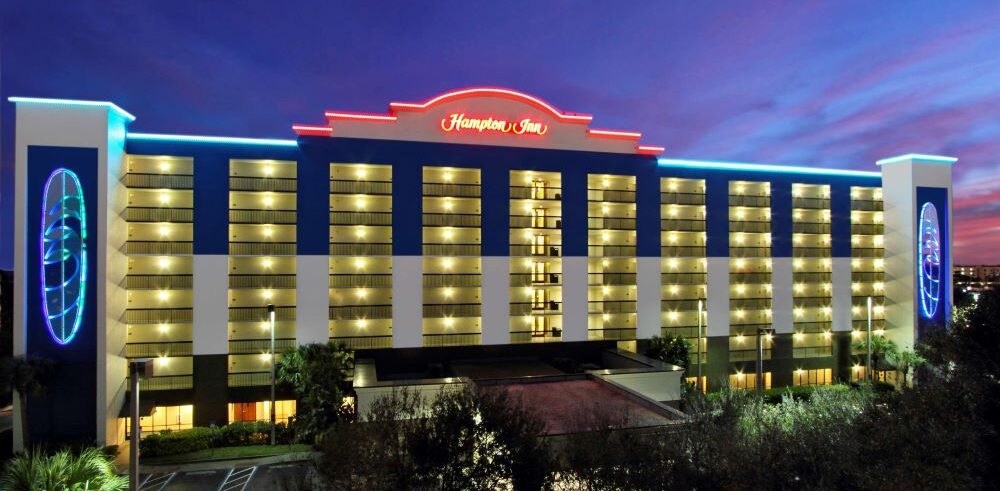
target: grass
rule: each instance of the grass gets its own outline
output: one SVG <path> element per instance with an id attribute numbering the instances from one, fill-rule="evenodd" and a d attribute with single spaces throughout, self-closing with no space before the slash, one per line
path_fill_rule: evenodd
<path id="1" fill-rule="evenodd" d="M 201 461 L 263 457 L 302 452 L 311 452 L 312 446 L 304 444 L 284 444 L 275 446 L 265 445 L 222 447 L 202 450 L 186 453 L 157 457 L 141 458 L 141 463 L 148 465 L 191 463 Z"/>

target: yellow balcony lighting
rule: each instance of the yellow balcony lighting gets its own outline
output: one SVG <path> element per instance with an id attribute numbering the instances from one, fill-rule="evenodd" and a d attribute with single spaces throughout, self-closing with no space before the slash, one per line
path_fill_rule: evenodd
<path id="1" fill-rule="evenodd" d="M 765 341 L 769 343 L 772 341 L 773 341 L 773 334 L 770 333 L 766 333 L 765 336 Z"/>
<path id="2" fill-rule="evenodd" d="M 822 286 L 823 290 L 827 292 L 830 292 L 832 289 L 832 284 L 830 283 L 824 283 Z"/>
<path id="3" fill-rule="evenodd" d="M 164 323 L 160 323 L 158 326 L 158 330 L 161 334 L 165 334 L 169 331 L 169 327 L 168 324 Z"/>
<path id="4" fill-rule="evenodd" d="M 860 190 L 854 189 L 853 191 L 852 189 L 851 195 L 852 199 L 859 199 L 861 196 Z"/>
<path id="5" fill-rule="evenodd" d="M 804 374 L 805 370 L 801 368 L 799 368 L 795 370 L 795 373 L 798 375 Z"/>
<path id="6" fill-rule="evenodd" d="M 271 289 L 267 289 L 262 292 L 262 296 L 263 296 L 265 300 L 271 300 L 273 297 L 273 292 Z"/>
<path id="7" fill-rule="evenodd" d="M 857 235 L 853 235 L 851 239 L 852 244 L 855 245 L 859 245 L 861 241 L 861 237 Z"/>
<path id="8" fill-rule="evenodd" d="M 881 223 L 883 222 L 884 218 L 883 212 L 879 212 L 874 214 L 874 221 L 876 224 Z"/>
<path id="9" fill-rule="evenodd" d="M 159 235 L 162 237 L 169 235 L 170 231 L 169 227 L 165 224 L 161 224 L 158 229 Z"/>
<path id="10" fill-rule="evenodd" d="M 860 214 L 858 213 L 852 213 L 851 216 L 851 221 L 852 223 L 856 223 L 860 221 Z"/>
<path id="11" fill-rule="evenodd" d="M 159 168 L 161 172 L 168 172 L 170 168 L 170 166 L 169 162 L 165 161 L 159 161 Z"/>
<path id="12" fill-rule="evenodd" d="M 746 286 L 742 284 L 740 284 L 736 286 L 736 290 L 737 294 L 742 295 L 746 294 Z"/>
<path id="13" fill-rule="evenodd" d="M 800 341 L 804 339 L 804 334 L 801 332 L 795 332 L 793 335 L 794 339 Z"/>
<path id="14" fill-rule="evenodd" d="M 363 197 L 359 197 L 354 200 L 354 205 L 357 210 L 364 210 L 366 206 L 366 202 L 364 198 Z"/>
<path id="15" fill-rule="evenodd" d="M 263 258 L 261 262 L 262 266 L 266 269 L 270 269 L 272 267 L 273 263 L 272 259 L 270 258 Z"/>
<path id="16" fill-rule="evenodd" d="M 796 212 L 793 212 L 793 216 L 794 220 L 801 220 L 802 218 L 802 213 L 798 211 L 794 211 Z"/>
<path id="17" fill-rule="evenodd" d="M 362 167 L 358 167 L 355 171 L 355 175 L 357 179 L 365 179 L 367 175 L 367 171 L 366 169 Z"/>
<path id="18" fill-rule="evenodd" d="M 875 335 L 880 336 L 884 336 L 885 332 L 885 330 L 883 329 L 875 329 L 874 332 Z"/>
<path id="19" fill-rule="evenodd" d="M 795 317 L 802 317 L 804 314 L 804 308 L 800 307 L 797 307 L 793 309 L 793 310 Z"/>
<path id="20" fill-rule="evenodd" d="M 157 261 L 157 265 L 161 270 L 164 269 L 168 268 L 170 264 L 170 262 L 169 258 L 165 257 L 160 257 Z"/>
<path id="21" fill-rule="evenodd" d="M 532 317 L 534 316 L 527 315 L 523 317 L 524 323 L 528 325 L 532 324 L 534 318 Z"/>
<path id="22" fill-rule="evenodd" d="M 259 328 L 260 326 L 261 331 L 267 331 L 270 329 L 270 325 L 269 321 L 263 321 L 265 322 L 261 322 Z"/>
<path id="23" fill-rule="evenodd" d="M 360 318 L 356 320 L 356 325 L 358 328 L 363 329 L 367 326 L 367 319 L 361 318 Z"/>
<path id="24" fill-rule="evenodd" d="M 158 291 L 157 296 L 158 300 L 162 302 L 167 301 L 169 298 L 169 292 L 165 290 L 162 290 Z"/>
<path id="25" fill-rule="evenodd" d="M 268 238 L 272 237 L 273 233 L 273 228 L 270 226 L 265 226 L 262 231 L 263 235 Z"/>
<path id="26" fill-rule="evenodd" d="M 355 236 L 358 238 L 364 238 L 367 233 L 366 229 L 362 226 L 356 226 L 355 231 Z"/>
<path id="27" fill-rule="evenodd" d="M 855 338 L 860 337 L 861 333 L 860 331 L 856 330 L 852 330 L 851 332 L 851 336 Z"/>
<path id="28" fill-rule="evenodd" d="M 450 328 L 454 327 L 454 319 L 451 317 L 446 317 L 443 322 L 444 322 L 445 327 Z"/>
<path id="29" fill-rule="evenodd" d="M 853 306 L 852 309 L 852 314 L 855 315 L 859 315 L 861 312 L 861 310 L 860 306 Z"/>
<path id="30" fill-rule="evenodd" d="M 829 245 L 831 241 L 831 237 L 828 235 L 823 235 L 821 241 L 822 239 L 822 243 L 826 245 Z"/>
<path id="31" fill-rule="evenodd" d="M 795 188 L 793 188 L 792 195 L 797 198 L 802 197 L 802 193 L 801 189 Z"/>
<path id="32" fill-rule="evenodd" d="M 872 262 L 875 267 L 880 269 L 884 267 L 884 260 L 882 259 L 876 259 Z"/>
<path id="33" fill-rule="evenodd" d="M 797 234 L 794 234 L 793 237 L 793 243 L 796 244 L 801 244 L 803 239 L 801 235 Z"/>
<path id="34" fill-rule="evenodd" d="M 454 202 L 449 198 L 445 198 L 443 202 L 443 208 L 444 208 L 446 212 L 450 212 L 453 210 L 454 206 Z M 530 205 L 526 207 L 526 211 L 530 211 Z"/>
<path id="35" fill-rule="evenodd" d="M 362 299 L 366 298 L 367 294 L 367 290 L 364 288 L 357 288 L 355 294 L 356 292 L 356 296 L 360 299 Z"/>
<path id="36" fill-rule="evenodd" d="M 853 282 L 851 286 L 852 291 L 856 292 L 860 291 L 861 287 L 860 283 L 856 282 Z"/>
<path id="37" fill-rule="evenodd" d="M 669 293 L 672 295 L 677 295 L 679 292 L 679 286 L 677 285 L 671 285 L 669 288 Z"/>
<path id="38" fill-rule="evenodd" d="M 163 367 L 167 366 L 169 361 L 167 356 L 163 355 L 160 355 L 157 359 L 157 365 Z"/>
<path id="39" fill-rule="evenodd" d="M 606 297 L 607 296 L 608 296 L 610 292 L 610 288 L 607 286 L 603 286 L 602 289 L 602 295 Z"/>
<path id="40" fill-rule="evenodd" d="M 264 352 L 265 353 L 261 353 L 260 356 L 261 361 L 265 362 L 269 362 L 271 357 L 270 353 Z"/>
<path id="41" fill-rule="evenodd" d="M 679 316 L 678 312 L 673 311 L 668 313 L 668 317 L 671 322 L 675 322 L 678 320 Z"/>
<path id="42" fill-rule="evenodd" d="M 823 259 L 822 262 L 823 267 L 827 269 L 831 268 L 832 264 L 832 259 L 826 258 L 827 259 Z"/>
<path id="43" fill-rule="evenodd" d="M 676 206 L 671 205 L 668 210 L 668 215 L 671 217 L 675 217 L 678 215 L 678 211 L 676 207 Z"/>
<path id="44" fill-rule="evenodd" d="M 881 247 L 884 243 L 884 237 L 880 235 L 876 236 L 875 236 L 873 240 L 875 245 Z"/>
<path id="45" fill-rule="evenodd" d="M 669 181 L 668 184 L 668 190 L 674 192 L 672 191 L 677 191 L 678 187 L 676 182 L 672 181 Z"/>
<path id="46" fill-rule="evenodd" d="M 170 196 L 168 192 L 164 190 L 159 193 L 158 199 L 159 197 L 159 203 L 162 205 L 166 205 L 168 204 L 170 200 Z"/>
<path id="47" fill-rule="evenodd" d="M 851 263 L 853 268 L 859 268 L 861 265 L 861 260 L 859 259 L 852 259 Z"/>
<path id="48" fill-rule="evenodd" d="M 832 311 L 831 307 L 827 306 L 823 306 L 821 309 L 822 313 L 826 316 L 830 316 L 832 312 Z"/>
<path id="49" fill-rule="evenodd" d="M 606 215 L 609 213 L 610 209 L 608 205 L 604 204 L 601 207 L 601 209 L 602 215 Z"/>
<path id="50" fill-rule="evenodd" d="M 679 264 L 679 260 L 676 258 L 672 258 L 668 259 L 668 267 L 671 269 L 677 269 Z"/>
<path id="51" fill-rule="evenodd" d="M 449 299 L 453 297 L 454 295 L 454 289 L 450 287 L 446 287 L 442 291 L 444 297 Z"/>
<path id="52" fill-rule="evenodd" d="M 801 259 L 794 259 L 793 262 L 793 268 L 796 269 L 800 269 L 803 267 L 804 263 L 805 262 Z"/>
<path id="53" fill-rule="evenodd" d="M 610 240 L 610 236 L 609 233 L 605 232 L 604 231 L 601 235 L 602 240 L 605 244 L 606 243 Z"/>
<path id="54" fill-rule="evenodd" d="M 772 289 L 772 284 L 769 283 L 764 285 L 765 289 L 768 293 L 771 293 Z"/>
<path id="55" fill-rule="evenodd" d="M 746 314 L 744 310 L 743 309 L 739 309 L 735 312 L 737 318 L 742 320 L 743 319 L 744 319 Z"/>
<path id="56" fill-rule="evenodd" d="M 803 293 L 805 288 L 804 284 L 800 283 L 796 283 L 793 288 L 795 293 Z"/>
<path id="57" fill-rule="evenodd" d="M 831 217 L 831 212 L 828 210 L 823 210 L 822 213 L 822 217 L 824 222 L 829 222 Z"/>
<path id="58" fill-rule="evenodd" d="M 536 264 L 543 264 L 530 259 L 525 259 L 524 262 L 524 266 L 527 268 L 534 268 Z"/>
<path id="59" fill-rule="evenodd" d="M 610 263 L 611 262 L 607 259 L 603 259 L 602 262 L 602 266 L 604 267 L 608 267 Z"/>
<path id="60" fill-rule="evenodd" d="M 735 339 L 738 344 L 743 344 L 745 341 L 745 336 L 741 333 L 742 334 L 738 334 Z"/>
<path id="61" fill-rule="evenodd" d="M 366 265 L 366 261 L 365 259 L 360 257 L 356 257 L 353 262 L 354 262 L 354 267 L 357 269 L 364 269 Z"/>
<path id="62" fill-rule="evenodd" d="M 744 194 L 745 190 L 745 186 L 742 184 L 738 184 L 735 189 L 737 194 Z"/>
<path id="63" fill-rule="evenodd" d="M 735 262 L 735 267 L 740 270 L 744 269 L 746 265 L 746 261 L 743 259 L 737 259 Z"/>
<path id="64" fill-rule="evenodd" d="M 873 310 L 874 314 L 878 315 L 882 315 L 884 312 L 884 307 L 881 305 L 877 305 L 873 307 Z"/>
<path id="65" fill-rule="evenodd" d="M 830 331 L 824 331 L 823 333 L 823 337 L 828 340 L 832 338 L 832 332 Z"/>
<path id="66" fill-rule="evenodd" d="M 745 238 L 743 233 L 737 233 L 735 239 L 737 243 L 741 245 L 745 243 Z"/>
<path id="67" fill-rule="evenodd" d="M 454 231 L 450 228 L 446 228 L 442 231 L 442 235 L 445 240 L 452 240 L 454 236 Z"/>
<path id="68" fill-rule="evenodd" d="M 877 189 L 873 191 L 873 199 L 876 200 L 882 200 L 883 196 L 883 193 L 881 189 Z"/>
<path id="69" fill-rule="evenodd" d="M 742 380 L 744 377 L 744 373 L 741 371 L 737 371 L 736 376 L 739 380 Z"/>
<path id="70" fill-rule="evenodd" d="M 606 313 L 602 315 L 602 319 L 605 323 L 606 322 L 610 320 L 610 315 Z"/>
<path id="71" fill-rule="evenodd" d="M 602 186 L 605 190 L 606 189 L 610 186 L 610 182 L 609 179 L 606 178 L 602 180 Z"/>
<path id="72" fill-rule="evenodd" d="M 744 209 L 740 207 L 739 209 L 738 207 L 735 213 L 735 217 L 739 220 L 741 220 L 745 219 L 745 214 Z"/>
<path id="73" fill-rule="evenodd" d="M 875 290 L 883 290 L 884 288 L 884 283 L 880 282 L 877 282 L 873 284 Z"/>
<path id="74" fill-rule="evenodd" d="M 444 258 L 442 261 L 442 265 L 444 269 L 449 270 L 453 267 L 454 263 L 454 260 L 450 258 Z"/>
<path id="75" fill-rule="evenodd" d="M 273 197 L 268 194 L 264 196 L 262 201 L 263 201 L 264 206 L 269 208 L 273 206 L 274 205 L 274 201 Z"/>
<path id="76" fill-rule="evenodd" d="M 860 370 L 861 368 L 860 364 L 855 364 L 852 366 L 852 370 L 856 372 Z"/>
<path id="77" fill-rule="evenodd" d="M 678 238 L 677 234 L 673 233 L 670 233 L 668 237 L 668 241 L 673 244 L 675 244 L 678 242 Z"/>

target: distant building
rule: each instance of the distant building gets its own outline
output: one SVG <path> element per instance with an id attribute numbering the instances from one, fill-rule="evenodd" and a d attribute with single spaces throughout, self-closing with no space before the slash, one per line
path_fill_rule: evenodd
<path id="1" fill-rule="evenodd" d="M 970 293 L 978 293 L 987 290 L 996 289 L 1000 282 L 1000 265 L 958 265 L 954 267 L 954 279 L 956 287 L 961 288 Z"/>

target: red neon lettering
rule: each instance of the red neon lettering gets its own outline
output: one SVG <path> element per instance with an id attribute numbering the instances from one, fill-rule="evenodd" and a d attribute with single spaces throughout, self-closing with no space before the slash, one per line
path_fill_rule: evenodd
<path id="1" fill-rule="evenodd" d="M 467 130 L 479 132 L 495 132 L 520 135 L 526 134 L 545 135 L 548 129 L 547 125 L 527 118 L 513 122 L 507 120 L 490 117 L 484 118 L 469 118 L 463 113 L 455 113 L 440 120 L 440 125 L 443 131 L 450 132 L 454 131 Z"/>

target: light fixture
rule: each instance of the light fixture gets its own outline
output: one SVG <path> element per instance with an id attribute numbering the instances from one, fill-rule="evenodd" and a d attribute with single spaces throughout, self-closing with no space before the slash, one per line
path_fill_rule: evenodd
<path id="1" fill-rule="evenodd" d="M 367 325 L 367 320 L 363 318 L 359 318 L 356 322 L 357 327 L 362 329 L 366 327 Z"/>
<path id="2" fill-rule="evenodd" d="M 170 167 L 170 164 L 166 161 L 160 161 L 159 164 L 159 168 L 161 172 L 165 172 L 169 171 Z"/>
<path id="3" fill-rule="evenodd" d="M 272 207 L 274 203 L 274 201 L 273 197 L 268 194 L 263 198 L 263 202 L 266 207 Z"/>
<path id="4" fill-rule="evenodd" d="M 450 287 L 448 287 L 443 290 L 443 294 L 445 298 L 452 298 L 454 294 L 454 289 Z"/>
<path id="5" fill-rule="evenodd" d="M 169 203 L 170 199 L 169 193 L 168 192 L 164 190 L 165 191 L 160 191 L 159 197 L 159 201 L 161 205 L 165 205 Z"/>
<path id="6" fill-rule="evenodd" d="M 160 236 L 165 236 L 169 235 L 169 228 L 167 225 L 163 224 L 161 226 L 160 224 L 158 231 Z"/>
<path id="7" fill-rule="evenodd" d="M 165 290 L 160 290 L 157 294 L 157 298 L 162 302 L 168 300 L 169 296 L 169 292 Z"/>
<path id="8" fill-rule="evenodd" d="M 444 239 L 448 240 L 452 240 L 454 236 L 454 231 L 450 228 L 445 228 L 442 233 Z"/>
<path id="9" fill-rule="evenodd" d="M 270 289 L 265 289 L 262 293 L 263 296 L 265 300 L 269 300 L 272 299 L 273 295 L 273 291 Z"/>
<path id="10" fill-rule="evenodd" d="M 454 263 L 453 259 L 449 258 L 446 258 L 442 260 L 442 264 L 445 269 L 451 269 Z"/>
<path id="11" fill-rule="evenodd" d="M 263 259 L 262 260 L 262 266 L 267 269 L 271 268 L 273 263 L 271 258 L 265 258 Z"/>
<path id="12" fill-rule="evenodd" d="M 357 199 L 356 197 L 354 204 L 356 209 L 362 210 L 365 208 L 366 202 L 365 204 L 365 199 L 362 197 L 358 197 Z"/>
<path id="13" fill-rule="evenodd" d="M 263 228 L 263 232 L 264 236 L 268 237 L 272 237 L 273 231 L 272 227 L 268 225 Z"/>
<path id="14" fill-rule="evenodd" d="M 164 323 L 160 323 L 158 326 L 158 329 L 161 334 L 165 334 L 168 332 L 169 328 L 168 324 Z"/>
<path id="15" fill-rule="evenodd" d="M 366 234 L 367 233 L 364 227 L 365 226 L 356 226 L 355 231 L 355 236 L 358 238 L 363 238 Z"/>
<path id="16" fill-rule="evenodd" d="M 366 298 L 367 294 L 367 290 L 364 288 L 357 288 L 356 290 L 356 294 L 359 299 L 363 299 Z"/>
<path id="17" fill-rule="evenodd" d="M 444 320 L 444 325 L 449 328 L 453 327 L 454 323 L 454 319 L 451 317 L 446 317 Z"/>
<path id="18" fill-rule="evenodd" d="M 355 176 L 359 179 L 363 179 L 366 177 L 367 173 L 366 169 L 362 167 L 358 167 L 355 171 Z"/>
<path id="19" fill-rule="evenodd" d="M 365 266 L 366 262 L 365 258 L 357 257 L 354 260 L 354 265 L 356 269 L 363 269 Z"/>
<path id="20" fill-rule="evenodd" d="M 269 165 L 265 165 L 263 169 L 264 174 L 269 177 L 272 176 L 274 171 L 273 166 Z"/>
<path id="21" fill-rule="evenodd" d="M 169 258 L 165 257 L 160 257 L 157 261 L 157 263 L 160 269 L 165 269 L 169 266 L 170 262 Z"/>

